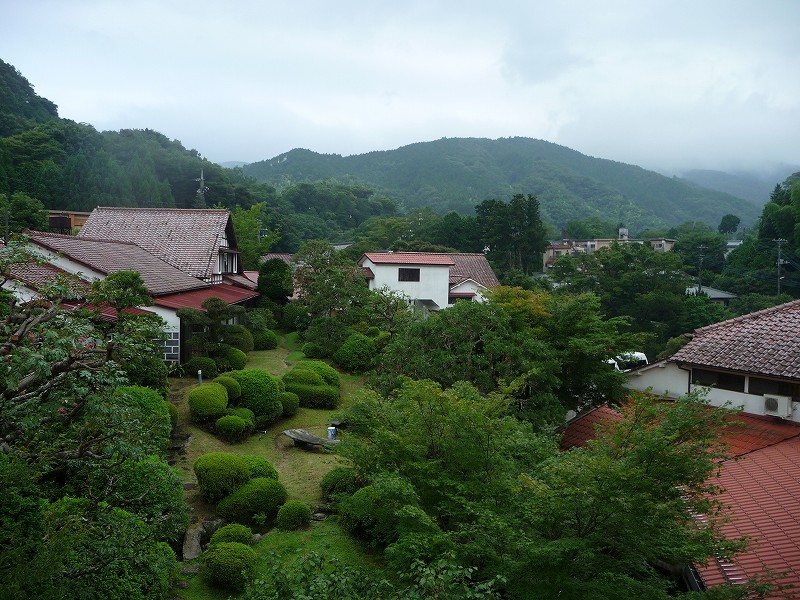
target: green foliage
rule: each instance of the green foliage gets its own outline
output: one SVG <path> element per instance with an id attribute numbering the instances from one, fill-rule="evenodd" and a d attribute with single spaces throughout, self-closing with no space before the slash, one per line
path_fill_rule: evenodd
<path id="1" fill-rule="evenodd" d="M 235 324 L 224 327 L 223 334 L 223 339 L 225 343 L 245 353 L 251 352 L 254 348 L 253 334 L 243 325 L 239 324 Z"/>
<path id="2" fill-rule="evenodd" d="M 307 408 L 315 408 L 332 409 L 338 407 L 340 400 L 340 395 L 339 390 L 333 387 L 325 385 L 312 385 L 297 383 L 286 383 L 286 391 L 298 395 L 300 406 Z"/>
<path id="3" fill-rule="evenodd" d="M 278 324 L 272 310 L 269 308 L 262 307 L 250 309 L 245 313 L 244 318 L 245 324 L 254 335 L 268 329 L 273 330 L 277 328 Z"/>
<path id="4" fill-rule="evenodd" d="M 140 354 L 121 361 L 129 383 L 133 385 L 149 387 L 159 392 L 165 399 L 169 390 L 168 371 L 166 365 L 160 357 L 148 354 Z"/>
<path id="5" fill-rule="evenodd" d="M 202 371 L 203 380 L 210 380 L 218 376 L 218 371 L 217 366 L 213 358 L 196 356 L 192 358 L 182 365 L 185 376 L 196 378 L 198 371 Z"/>
<path id="6" fill-rule="evenodd" d="M 258 268 L 261 256 L 267 253 L 279 237 L 275 234 L 263 236 L 266 203 L 260 201 L 247 209 L 236 205 L 231 212 L 231 217 L 234 226 L 239 253 L 239 259 L 243 269 L 254 270 Z"/>
<path id="7" fill-rule="evenodd" d="M 245 369 L 228 372 L 228 376 L 238 381 L 241 387 L 241 396 L 238 401 L 239 405 L 252 410 L 256 417 L 261 417 L 261 423 L 266 424 L 273 423 L 281 416 L 282 408 L 278 396 L 280 390 L 278 379 L 261 369 Z"/>
<path id="8" fill-rule="evenodd" d="M 295 364 L 297 369 L 305 369 L 314 371 L 321 376 L 325 384 L 337 388 L 339 388 L 341 384 L 340 375 L 336 369 L 323 361 L 317 360 L 302 360 Z"/>
<path id="9" fill-rule="evenodd" d="M 247 545 L 252 545 L 253 539 L 253 534 L 251 529 L 247 526 L 236 523 L 230 523 L 220 528 L 212 534 L 210 541 L 210 546 L 222 542 L 235 542 Z"/>
<path id="10" fill-rule="evenodd" d="M 317 385 L 324 385 L 325 383 L 321 375 L 316 371 L 302 366 L 298 364 L 289 371 L 283 375 L 282 380 L 285 385 L 292 384 Z"/>
<path id="11" fill-rule="evenodd" d="M 337 501 L 340 497 L 349 496 L 356 492 L 359 487 L 358 480 L 354 470 L 349 467 L 336 467 L 323 476 L 320 485 L 323 496 L 326 500 Z"/>
<path id="12" fill-rule="evenodd" d="M 202 454 L 194 463 L 193 468 L 202 495 L 209 503 L 215 503 L 241 487 L 251 479 L 251 472 L 247 461 L 241 455 L 219 452 Z"/>
<path id="13" fill-rule="evenodd" d="M 282 313 L 279 327 L 285 331 L 302 331 L 306 329 L 310 321 L 306 307 L 295 301 L 291 301 L 282 308 Z"/>
<path id="14" fill-rule="evenodd" d="M 547 243 L 546 232 L 540 214 L 539 200 L 532 195 L 515 194 L 509 203 L 498 200 L 486 200 L 475 207 L 477 223 L 482 235 L 482 239 L 489 248 L 487 258 L 497 270 L 502 272 L 517 269 L 526 275 L 541 270 L 541 256 Z"/>
<path id="15" fill-rule="evenodd" d="M 256 555 L 252 548 L 245 544 L 237 542 L 220 542 L 210 546 L 203 556 L 203 560 L 205 567 L 205 572 L 213 583 L 227 590 L 238 591 L 243 590 L 252 577 L 253 571 L 256 561 Z"/>
<path id="16" fill-rule="evenodd" d="M 223 358 L 227 363 L 232 370 L 240 370 L 245 368 L 248 358 L 245 352 L 233 346 L 224 346 L 219 352 L 215 354 L 215 361 L 219 358 Z"/>
<path id="17" fill-rule="evenodd" d="M 343 368 L 351 372 L 360 373 L 370 369 L 373 365 L 377 356 L 377 350 L 375 342 L 372 338 L 360 333 L 354 333 L 349 336 L 338 350 L 334 353 L 333 357 L 337 364 Z"/>
<path id="18" fill-rule="evenodd" d="M 254 350 L 269 350 L 277 348 L 279 343 L 279 336 L 273 331 L 269 329 L 266 329 L 253 334 L 254 344 Z"/>
<path id="19" fill-rule="evenodd" d="M 250 479 L 258 477 L 261 478 L 269 478 L 277 480 L 278 478 L 278 473 L 274 466 L 266 459 L 262 457 L 254 455 L 241 455 L 241 457 L 246 463 L 248 471 L 248 475 Z"/>
<path id="20" fill-rule="evenodd" d="M 210 297 L 202 302 L 202 310 L 191 308 L 178 309 L 177 314 L 183 324 L 200 331 L 188 338 L 187 343 L 197 352 L 202 355 L 211 355 L 220 348 L 220 344 L 225 344 L 237 347 L 241 350 L 248 352 L 252 350 L 252 339 L 246 337 L 249 332 L 244 333 L 241 326 L 226 324 L 231 320 L 237 318 L 246 311 L 243 307 L 230 304 L 217 297 Z M 250 348 L 246 349 L 249 342 Z"/>
<path id="21" fill-rule="evenodd" d="M 281 403 L 283 410 L 281 415 L 285 418 L 290 417 L 296 414 L 298 410 L 300 401 L 298 395 L 292 392 L 285 391 L 280 393 L 278 397 Z"/>
<path id="22" fill-rule="evenodd" d="M 215 427 L 215 433 L 224 440 L 230 443 L 237 443 L 245 440 L 252 431 L 252 423 L 248 428 L 248 423 L 241 417 L 234 415 L 225 415 L 216 420 Z"/>
<path id="23" fill-rule="evenodd" d="M 171 402 L 166 402 L 167 407 L 169 414 L 170 419 L 171 431 L 174 432 L 178 422 L 179 418 L 179 413 L 176 405 Z"/>
<path id="24" fill-rule="evenodd" d="M 722 218 L 717 228 L 720 234 L 732 234 L 736 232 L 740 224 L 741 220 L 738 216 L 731 214 L 725 214 Z"/>
<path id="25" fill-rule="evenodd" d="M 193 388 L 188 395 L 188 401 L 190 412 L 190 417 L 193 422 L 200 423 L 204 423 L 215 420 L 224 415 L 225 415 L 228 402 L 227 392 L 224 386 L 213 382 L 199 385 Z"/>
<path id="26" fill-rule="evenodd" d="M 29 196 L 22 192 L 15 192 L 9 196 L 0 192 L 0 224 L 6 237 L 13 233 L 19 233 L 26 229 L 37 231 L 48 230 L 48 216 L 42 203 L 37 199 Z M 8 231 L 5 231 L 6 215 L 8 220 Z"/>
<path id="27" fill-rule="evenodd" d="M 253 412 L 249 409 L 241 407 L 236 407 L 232 408 L 228 408 L 227 414 L 236 416 L 244 420 L 247 426 L 250 430 L 247 434 L 251 433 L 255 423 L 255 416 Z"/>
<path id="28" fill-rule="evenodd" d="M 295 530 L 309 523 L 311 519 L 311 513 L 310 509 L 306 503 L 296 500 L 289 500 L 279 508 L 276 518 L 276 525 L 280 530 L 289 531 Z"/>
<path id="29" fill-rule="evenodd" d="M 213 383 L 221 384 L 226 389 L 228 398 L 231 403 L 235 403 L 241 396 L 241 386 L 237 380 L 227 375 L 221 375 L 213 379 Z"/>
<path id="30" fill-rule="evenodd" d="M 293 295 L 294 289 L 290 265 L 280 258 L 273 258 L 262 263 L 259 268 L 258 291 L 262 296 L 278 305 L 283 305 L 287 303 L 289 297 Z"/>
<path id="31" fill-rule="evenodd" d="M 253 524 L 255 515 L 262 514 L 269 521 L 274 519 L 279 509 L 287 499 L 287 493 L 285 487 L 275 479 L 266 477 L 257 477 L 252 479 L 223 499 L 218 504 L 216 510 L 219 515 L 229 521 L 245 524 Z"/>
<path id="32" fill-rule="evenodd" d="M 172 428 L 172 423 L 167 402 L 163 398 L 158 392 L 148 387 L 136 386 L 120 386 L 113 392 L 113 400 L 116 405 L 130 407 L 137 413 L 142 423 L 150 433 L 148 440 L 142 440 L 142 448 L 148 453 L 163 454 L 169 444 Z"/>
<path id="33" fill-rule="evenodd" d="M 305 342 L 302 347 L 301 350 L 306 357 L 311 358 L 325 358 L 326 354 L 324 349 L 320 344 L 313 342 Z"/>

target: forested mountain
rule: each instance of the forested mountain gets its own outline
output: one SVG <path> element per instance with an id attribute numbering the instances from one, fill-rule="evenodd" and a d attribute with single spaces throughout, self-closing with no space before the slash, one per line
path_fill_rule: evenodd
<path id="1" fill-rule="evenodd" d="M 692 170 L 684 172 L 680 177 L 688 181 L 706 188 L 730 194 L 749 201 L 761 208 L 763 207 L 776 183 L 782 181 L 790 174 L 800 170 L 800 165 L 792 167 L 777 168 L 764 173 L 735 172 L 731 173 L 714 170 Z"/>
<path id="2" fill-rule="evenodd" d="M 19 133 L 36 125 L 58 117 L 56 104 L 37 95 L 28 81 L 12 66 L 0 60 L 0 137 Z"/>
<path id="3" fill-rule="evenodd" d="M 442 213 L 453 211 L 470 215 L 475 205 L 488 198 L 508 198 L 517 192 L 538 196 L 544 216 L 560 227 L 571 219 L 594 217 L 624 224 L 633 230 L 676 225 L 691 220 L 699 220 L 715 226 L 724 214 L 735 213 L 746 226 L 755 223 L 759 208 L 741 198 L 710 190 L 631 165 L 587 156 L 571 149 L 541 140 L 526 138 L 481 139 L 471 138 L 446 138 L 435 141 L 414 144 L 397 149 L 351 156 L 327 155 L 296 149 L 268 160 L 246 165 L 243 169 L 246 174 L 279 187 L 287 182 L 306 181 L 333 178 L 343 181 L 357 181 L 377 189 L 400 203 L 404 208 L 431 207 Z"/>

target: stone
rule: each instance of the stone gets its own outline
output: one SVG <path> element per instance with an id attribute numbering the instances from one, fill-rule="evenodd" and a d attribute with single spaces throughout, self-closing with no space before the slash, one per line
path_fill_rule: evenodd
<path id="1" fill-rule="evenodd" d="M 184 561 L 192 560 L 198 558 L 202 551 L 201 544 L 201 540 L 204 533 L 204 529 L 202 525 L 193 525 L 188 528 L 185 534 L 182 552 L 182 557 Z"/>

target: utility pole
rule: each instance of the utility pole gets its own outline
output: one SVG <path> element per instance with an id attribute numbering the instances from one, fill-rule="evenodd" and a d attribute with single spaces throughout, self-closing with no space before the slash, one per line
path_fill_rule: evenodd
<path id="1" fill-rule="evenodd" d="M 777 243 L 777 287 L 778 297 L 781 293 L 781 267 L 782 263 L 781 252 L 781 247 L 783 243 L 787 243 L 785 239 L 778 239 L 772 240 Z"/>
<path id="2" fill-rule="evenodd" d="M 201 173 L 200 178 L 194 180 L 199 182 L 199 187 L 197 191 L 197 195 L 199 196 L 201 207 L 205 208 L 205 192 L 209 189 L 205 185 L 205 181 L 203 171 L 201 167 Z"/>
<path id="3" fill-rule="evenodd" d="M 704 252 L 708 247 L 704 245 L 700 245 L 698 248 L 700 252 L 699 255 L 698 281 L 698 288 L 697 295 L 702 294 L 702 273 L 704 257 Z"/>

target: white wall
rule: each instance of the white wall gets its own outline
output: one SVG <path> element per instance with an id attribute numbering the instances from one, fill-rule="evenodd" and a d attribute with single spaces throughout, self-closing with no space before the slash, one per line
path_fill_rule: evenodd
<path id="1" fill-rule="evenodd" d="M 372 270 L 374 277 L 370 282 L 370 289 L 377 289 L 384 286 L 407 295 L 413 300 L 433 300 L 442 310 L 448 306 L 449 279 L 449 265 L 382 264 L 376 264 L 366 258 L 362 265 Z M 416 282 L 400 281 L 398 274 L 400 268 L 420 269 L 420 281 Z"/>
<path id="2" fill-rule="evenodd" d="M 480 302 L 485 302 L 486 299 L 483 293 L 486 289 L 485 287 L 470 279 L 468 279 L 449 290 L 449 293 L 473 293 L 474 295 L 473 301 Z"/>

